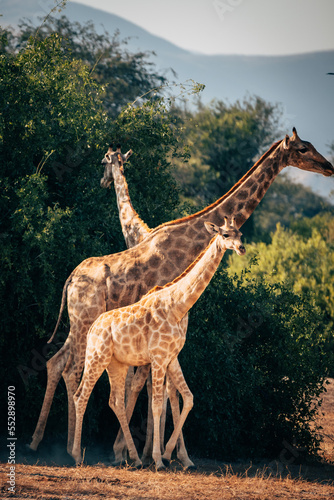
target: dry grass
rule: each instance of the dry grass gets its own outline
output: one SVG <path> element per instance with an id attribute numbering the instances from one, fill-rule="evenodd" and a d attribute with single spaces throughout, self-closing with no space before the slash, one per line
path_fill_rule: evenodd
<path id="1" fill-rule="evenodd" d="M 320 500 L 334 498 L 334 486 L 316 481 L 311 482 L 301 478 L 294 479 L 290 477 L 283 478 L 271 476 L 268 470 L 259 470 L 254 476 L 247 474 L 236 474 L 231 470 L 219 471 L 212 473 L 156 472 L 149 470 L 132 470 L 125 468 L 121 469 L 99 466 L 67 467 L 69 468 L 57 467 L 17 465 L 17 473 L 16 498 L 52 500 L 93 499 L 107 498 L 112 499 L 130 499 L 135 500 L 146 499 L 176 500 L 217 499 L 255 499 L 259 500 L 286 499 Z M 3 489 L 3 498 L 10 497 Z"/>
<path id="2" fill-rule="evenodd" d="M 70 467 L 66 466 L 30 465 L 24 463 L 16 464 L 16 488 L 14 496 L 8 492 L 7 476 L 8 464 L 0 464 L 1 484 L 1 498 L 14 498 L 46 500 L 94 499 L 169 500 L 223 499 L 258 500 L 286 499 L 293 500 L 318 500 L 334 498 L 334 380 L 330 380 L 328 391 L 325 396 L 320 417 L 320 424 L 323 428 L 323 463 L 316 465 L 283 464 L 279 461 L 259 464 L 226 464 L 208 460 L 195 460 L 199 470 L 192 472 L 181 471 L 178 462 L 173 462 L 171 468 L 165 472 L 156 472 L 152 469 L 133 470 L 129 467 L 121 468 L 109 467 L 102 463 L 92 466 Z"/>

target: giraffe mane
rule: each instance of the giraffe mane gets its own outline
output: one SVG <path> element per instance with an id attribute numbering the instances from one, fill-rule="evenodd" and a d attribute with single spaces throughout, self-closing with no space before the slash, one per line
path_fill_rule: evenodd
<path id="1" fill-rule="evenodd" d="M 208 213 L 212 210 L 225 199 L 229 197 L 240 185 L 246 181 L 246 180 L 254 171 L 277 147 L 283 140 L 279 140 L 272 145 L 270 149 L 265 152 L 250 169 L 230 190 L 217 200 L 203 209 L 195 213 L 188 216 L 164 223 L 160 225 L 153 229 L 151 234 L 163 227 L 169 226 L 185 222 L 201 216 L 206 213 Z"/>
<path id="2" fill-rule="evenodd" d="M 147 292 L 143 297 L 143 298 L 156 292 L 167 288 L 173 285 L 178 282 L 188 274 L 202 258 L 211 244 L 213 243 L 213 240 L 217 239 L 219 235 L 217 234 L 212 238 L 207 246 L 197 257 L 180 275 L 175 278 L 170 282 L 169 282 L 164 285 L 157 285 Z"/>

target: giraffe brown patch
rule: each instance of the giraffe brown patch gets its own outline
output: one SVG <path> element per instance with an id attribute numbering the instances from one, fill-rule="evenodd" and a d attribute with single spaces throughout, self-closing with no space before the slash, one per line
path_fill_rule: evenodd
<path id="1" fill-rule="evenodd" d="M 179 225 L 181 226 L 175 227 L 173 229 L 173 238 L 183 235 L 184 235 L 185 231 L 185 229 L 184 225 Z"/>
<path id="2" fill-rule="evenodd" d="M 240 212 L 244 207 L 244 203 L 242 202 L 240 203 L 239 203 L 237 207 L 237 211 Z"/>
<path id="3" fill-rule="evenodd" d="M 250 212 L 254 211 L 258 204 L 258 201 L 256 199 L 253 199 L 249 200 L 246 204 L 246 210 L 248 211 L 252 211 Z"/>
<path id="4" fill-rule="evenodd" d="M 166 278 L 169 278 L 171 275 L 173 271 L 174 267 L 170 262 L 168 262 L 162 267 L 161 272 L 162 276 Z"/>
<path id="5" fill-rule="evenodd" d="M 247 190 L 241 190 L 241 191 L 237 193 L 237 198 L 241 200 L 245 200 L 248 196 L 249 194 Z"/>
<path id="6" fill-rule="evenodd" d="M 144 319 L 145 318 L 141 317 L 136 320 L 136 325 L 139 327 L 137 328 L 142 328 L 144 325 Z"/>
<path id="7" fill-rule="evenodd" d="M 141 350 L 143 346 L 143 339 L 141 335 L 137 335 L 134 339 L 134 345 L 136 352 L 141 351 Z"/>
<path id="8" fill-rule="evenodd" d="M 149 267 L 155 269 L 159 267 L 161 263 L 162 259 L 160 256 L 156 255 L 152 255 L 148 261 L 148 263 Z"/>
<path id="9" fill-rule="evenodd" d="M 247 219 L 247 217 L 242 214 L 238 214 L 236 217 L 236 223 L 238 227 L 240 227 L 244 224 Z"/>
<path id="10" fill-rule="evenodd" d="M 145 278 L 146 288 L 146 290 L 152 289 L 151 288 L 156 285 L 157 281 L 157 273 L 155 272 L 148 272 Z"/>
<path id="11" fill-rule="evenodd" d="M 254 183 L 250 189 L 249 194 L 252 195 L 256 192 L 257 188 L 257 184 Z"/>
<path id="12" fill-rule="evenodd" d="M 163 341 L 169 341 L 171 337 L 169 337 L 171 336 L 167 334 L 170 333 L 170 328 L 165 328 L 160 330 L 161 332 L 160 339 Z"/>
<path id="13" fill-rule="evenodd" d="M 134 261 L 128 273 L 127 274 L 127 279 L 133 281 L 138 281 L 141 275 L 141 270 L 140 268 L 136 266 L 135 261 Z"/>
<path id="14" fill-rule="evenodd" d="M 137 321 L 135 324 L 131 325 L 130 329 L 131 335 L 137 335 L 139 332 L 140 331 L 137 325 Z"/>
<path id="15" fill-rule="evenodd" d="M 275 160 L 272 164 L 272 171 L 273 175 L 277 175 L 277 174 L 279 170 L 279 163 L 276 161 Z"/>
<path id="16" fill-rule="evenodd" d="M 152 315 L 150 311 L 149 311 L 146 313 L 145 320 L 147 324 L 150 323 L 151 319 L 152 319 Z"/>
<path id="17" fill-rule="evenodd" d="M 169 252 L 169 258 L 171 262 L 176 263 L 179 265 L 185 260 L 186 256 L 184 252 L 179 249 L 175 249 Z M 174 268 L 174 265 L 173 266 Z"/>
<path id="18" fill-rule="evenodd" d="M 231 215 L 233 212 L 235 204 L 234 206 L 234 200 L 227 200 L 222 206 L 223 211 L 224 209 L 224 214 L 227 215 Z"/>
<path id="19" fill-rule="evenodd" d="M 198 234 L 198 233 L 190 224 L 187 228 L 186 235 L 189 238 L 193 238 L 197 236 Z"/>
<path id="20" fill-rule="evenodd" d="M 203 220 L 199 219 L 201 220 L 197 220 L 195 224 L 193 225 L 193 229 L 194 228 L 196 232 L 201 232 L 203 229 L 203 224 L 204 224 Z"/>

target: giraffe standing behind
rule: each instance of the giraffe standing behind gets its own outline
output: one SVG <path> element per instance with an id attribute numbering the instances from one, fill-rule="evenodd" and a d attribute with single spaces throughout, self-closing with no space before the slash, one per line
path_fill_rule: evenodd
<path id="1" fill-rule="evenodd" d="M 111 144 L 101 163 L 107 165 L 100 183 L 102 187 L 108 188 L 111 184 L 111 175 L 113 180 L 122 232 L 128 249 L 139 243 L 150 234 L 151 230 L 141 219 L 132 204 L 124 171 L 123 162 L 127 161 L 133 150 L 128 151 L 126 155 L 122 155 L 120 143 L 116 145 L 116 152 Z M 146 439 L 142 459 L 143 463 L 149 463 L 152 454 L 153 420 L 151 408 L 152 394 L 152 387 L 149 366 L 140 366 L 134 379 L 134 367 L 129 367 L 125 385 L 125 400 L 130 393 L 126 412 L 131 416 L 140 392 L 147 380 L 148 402 L 148 411 Z M 127 458 L 127 448 L 121 427 L 114 442 L 114 465 L 125 462 Z M 179 398 L 176 389 L 168 376 L 166 388 L 170 401 L 173 417 L 173 421 L 177 421 L 179 417 Z M 194 464 L 189 458 L 181 430 L 177 445 L 177 456 L 185 468 L 195 468 Z M 167 404 L 167 395 L 165 391 L 164 404 L 161 419 L 161 449 L 163 449 Z"/>
<path id="2" fill-rule="evenodd" d="M 171 281 L 186 269 L 206 247 L 209 241 L 208 233 L 204 227 L 204 222 L 213 222 L 219 226 L 223 223 L 224 214 L 236 218 L 236 224 L 239 228 L 251 215 L 278 174 L 288 165 L 329 176 L 334 175 L 334 168 L 309 142 L 301 140 L 293 128 L 293 135 L 275 143 L 235 185 L 229 192 L 215 202 L 196 214 L 163 224 L 153 230 L 139 245 L 120 253 L 86 259 L 74 270 L 65 282 L 57 327 L 67 299 L 67 306 L 70 323 L 70 333 L 62 348 L 47 362 L 47 387 L 39 419 L 30 446 L 31 450 L 36 450 L 42 438 L 56 387 L 63 374 L 68 394 L 68 452 L 72 450 L 75 421 L 75 416 L 73 396 L 78 386 L 85 358 L 87 335 L 90 325 L 104 312 L 131 304 L 137 301 L 155 285 L 163 285 Z"/>
<path id="3" fill-rule="evenodd" d="M 111 144 L 101 163 L 106 165 L 104 175 L 100 182 L 101 187 L 108 188 L 111 184 L 113 178 L 120 221 L 124 238 L 126 243 L 127 248 L 131 248 L 141 242 L 144 238 L 150 234 L 151 230 L 142 220 L 134 209 L 129 195 L 128 186 L 124 176 L 124 170 L 123 165 L 129 158 L 132 154 L 132 150 L 129 150 L 124 156 L 121 152 L 120 144 L 116 146 L 116 151 L 113 150 L 113 146 Z"/>
<path id="4" fill-rule="evenodd" d="M 124 402 L 125 380 L 129 365 L 136 366 L 151 365 L 152 379 L 152 409 L 154 425 L 153 450 L 152 455 L 158 470 L 164 468 L 161 455 L 160 440 L 160 419 L 163 403 L 163 388 L 166 371 L 183 397 L 183 409 L 165 449 L 163 458 L 169 460 L 187 416 L 193 405 L 193 397 L 185 381 L 177 356 L 185 343 L 187 324 L 184 320 L 189 310 L 198 299 L 208 285 L 218 266 L 226 249 L 232 249 L 240 255 L 245 255 L 245 249 L 241 242 L 241 233 L 236 227 L 233 218 L 231 226 L 226 218 L 222 228 L 205 221 L 205 226 L 210 235 L 214 236 L 207 247 L 187 269 L 172 282 L 162 286 L 157 286 L 145 295 L 139 302 L 104 313 L 94 322 L 88 333 L 84 373 L 79 387 L 74 396 L 76 412 L 76 424 L 72 455 L 78 464 L 81 460 L 81 435 L 83 418 L 89 397 L 95 384 L 106 368 L 110 383 L 110 393 L 109 404 L 119 419 L 127 444 L 130 457 L 136 466 L 141 466 L 141 462 L 130 433 Z"/>

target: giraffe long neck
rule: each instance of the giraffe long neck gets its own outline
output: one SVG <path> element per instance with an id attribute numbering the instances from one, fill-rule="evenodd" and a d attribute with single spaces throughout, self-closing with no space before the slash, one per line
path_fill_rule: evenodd
<path id="1" fill-rule="evenodd" d="M 182 275 L 177 278 L 169 285 L 165 287 L 166 292 L 170 294 L 172 300 L 172 304 L 169 311 L 176 321 L 180 321 L 195 303 L 204 291 L 210 282 L 221 261 L 226 249 L 222 242 L 221 237 L 218 235 L 212 239 L 207 247 L 190 266 L 186 269 Z"/>
<path id="2" fill-rule="evenodd" d="M 219 225 L 223 224 L 224 216 L 235 217 L 237 226 L 240 227 L 248 219 L 262 199 L 270 186 L 282 169 L 287 165 L 284 156 L 281 146 L 281 140 L 272 146 L 239 181 L 233 186 L 229 192 L 210 206 L 203 210 L 204 220 L 210 220 Z"/>
<path id="3" fill-rule="evenodd" d="M 184 237 L 189 238 L 192 242 L 195 230 L 198 236 L 200 231 L 203 242 L 208 240 L 208 234 L 204 228 L 204 221 L 210 221 L 220 226 L 224 223 L 224 216 L 235 217 L 237 227 L 240 227 L 248 219 L 262 199 L 270 186 L 280 172 L 286 165 L 286 161 L 284 153 L 281 146 L 282 141 L 277 141 L 253 166 L 226 194 L 210 205 L 199 212 L 184 218 L 172 221 L 164 225 L 167 227 L 178 225 L 183 227 L 179 229 L 175 228 L 177 233 L 182 233 Z"/>
<path id="4" fill-rule="evenodd" d="M 113 176 L 120 222 L 122 227 L 122 231 L 128 248 L 131 248 L 141 242 L 151 231 L 149 227 L 141 219 L 133 207 L 130 197 L 126 180 L 123 174 L 118 166 L 114 165 L 112 167 Z"/>

